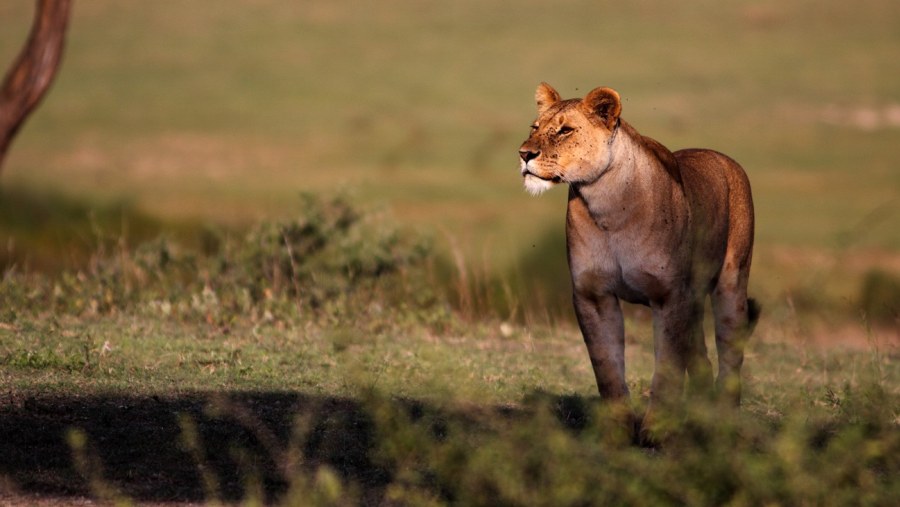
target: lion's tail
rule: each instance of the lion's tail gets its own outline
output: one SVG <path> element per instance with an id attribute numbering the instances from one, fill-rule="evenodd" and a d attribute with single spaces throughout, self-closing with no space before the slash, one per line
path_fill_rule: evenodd
<path id="1" fill-rule="evenodd" d="M 753 332 L 760 317 L 761 311 L 762 309 L 760 304 L 756 300 L 752 298 L 748 298 L 747 303 L 747 334 L 748 336 Z"/>

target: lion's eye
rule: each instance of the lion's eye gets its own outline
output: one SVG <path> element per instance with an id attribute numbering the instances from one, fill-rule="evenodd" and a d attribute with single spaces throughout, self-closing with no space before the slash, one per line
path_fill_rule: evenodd
<path id="1" fill-rule="evenodd" d="M 563 125 L 565 126 L 560 127 L 558 131 L 557 130 L 557 135 L 562 136 L 567 135 L 573 132 L 574 128 L 569 126 Z"/>
<path id="2" fill-rule="evenodd" d="M 530 127 L 531 131 L 533 132 L 537 130 L 538 130 L 539 126 L 536 124 L 532 124 Z"/>

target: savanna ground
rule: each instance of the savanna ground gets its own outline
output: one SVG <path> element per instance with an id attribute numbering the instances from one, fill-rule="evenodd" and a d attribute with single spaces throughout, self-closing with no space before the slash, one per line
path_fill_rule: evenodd
<path id="1" fill-rule="evenodd" d="M 47 99 L 16 140 L 3 170 L 0 197 L 0 504 L 282 502 L 287 504 L 638 505 L 894 505 L 900 494 L 900 331 L 897 319 L 900 279 L 900 77 L 895 73 L 900 9 L 896 2 L 688 2 L 676 6 L 658 2 L 454 2 L 451 6 L 399 0 L 384 3 L 239 1 L 132 3 L 76 2 L 64 66 Z M 736 415 L 700 399 L 678 419 L 664 448 L 631 447 L 596 397 L 587 357 L 570 313 L 562 237 L 565 191 L 530 199 L 521 190 L 514 153 L 533 116 L 532 90 L 542 80 L 575 97 L 600 84 L 615 87 L 625 99 L 623 115 L 638 129 L 672 148 L 700 145 L 729 153 L 746 167 L 754 186 L 758 223 L 751 291 L 764 305 L 763 319 L 748 348 L 744 409 Z M 636 408 L 646 404 L 652 354 L 647 312 L 632 308 L 627 319 L 628 374 Z M 10 62 L 28 33 L 30 1 L 0 5 L 0 62 Z"/>

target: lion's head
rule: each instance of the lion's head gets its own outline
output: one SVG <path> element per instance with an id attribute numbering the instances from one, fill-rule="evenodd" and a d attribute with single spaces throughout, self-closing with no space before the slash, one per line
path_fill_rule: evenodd
<path id="1" fill-rule="evenodd" d="M 594 89 L 583 99 L 562 100 L 558 92 L 546 83 L 541 83 L 536 90 L 535 98 L 538 110 L 538 117 L 532 125 L 529 137 L 520 147 L 520 167 L 526 190 L 536 196 L 558 183 L 587 183 L 595 180 L 608 168 L 611 157 L 611 147 L 619 122 L 621 103 L 618 93 L 612 89 L 603 87 Z"/>

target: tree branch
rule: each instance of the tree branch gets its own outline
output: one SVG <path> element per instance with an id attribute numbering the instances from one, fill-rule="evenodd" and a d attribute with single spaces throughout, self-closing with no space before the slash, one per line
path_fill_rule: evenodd
<path id="1" fill-rule="evenodd" d="M 27 43 L 6 75 L 0 89 L 0 170 L 11 142 L 25 120 L 42 99 L 57 73 L 63 51 L 65 35 L 71 9 L 71 0 L 37 0 L 34 21 Z"/>

